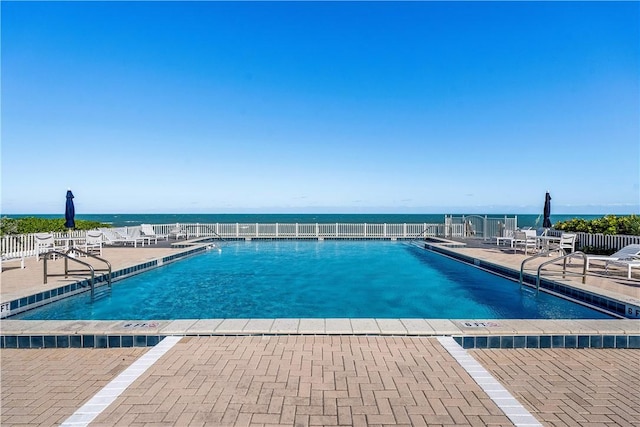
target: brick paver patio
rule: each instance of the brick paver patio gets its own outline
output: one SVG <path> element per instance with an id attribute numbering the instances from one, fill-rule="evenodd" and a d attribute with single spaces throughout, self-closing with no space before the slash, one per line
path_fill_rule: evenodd
<path id="1" fill-rule="evenodd" d="M 512 425 L 508 418 L 434 338 L 417 337 L 297 336 L 268 337 L 185 337 L 95 420 L 93 426 L 132 425 L 231 425 L 235 426 L 284 425 L 291 426 L 332 425 Z"/>
<path id="2" fill-rule="evenodd" d="M 470 350 L 471 354 L 540 421 L 549 426 L 640 426 L 640 350 L 588 349 L 515 349 L 511 350 Z"/>
<path id="3" fill-rule="evenodd" d="M 348 336 L 213 336 L 209 337 L 185 337 L 162 357 L 89 425 L 94 426 L 267 426 L 348 425 L 509 426 L 514 425 L 434 337 Z M 640 418 L 640 350 L 610 349 L 506 349 L 468 351 L 545 426 L 637 426 Z M 2 381 L 0 426 L 57 426 L 145 352 L 147 348 L 123 349 L 44 349 L 22 350 L 4 349 L 0 352 Z"/>
<path id="4" fill-rule="evenodd" d="M 121 349 L 46 349 L 34 350 L 0 349 L 1 385 L 0 426 L 49 426 L 58 425 L 71 415 L 80 407 L 82 403 L 90 398 L 116 376 L 148 350 L 147 348 Z"/>

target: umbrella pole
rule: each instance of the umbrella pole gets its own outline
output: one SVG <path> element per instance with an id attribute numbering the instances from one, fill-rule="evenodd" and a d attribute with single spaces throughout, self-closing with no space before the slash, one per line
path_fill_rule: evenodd
<path id="1" fill-rule="evenodd" d="M 75 258 L 76 254 L 74 253 L 76 252 L 70 251 L 74 246 L 74 240 L 73 242 L 71 233 L 72 229 L 69 228 L 68 231 L 69 241 L 68 239 L 69 245 L 67 251 L 68 251 L 68 255 L 73 258 Z"/>

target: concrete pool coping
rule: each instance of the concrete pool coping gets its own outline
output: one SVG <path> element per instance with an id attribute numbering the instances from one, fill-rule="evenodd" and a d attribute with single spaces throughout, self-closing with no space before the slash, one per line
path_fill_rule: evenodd
<path id="1" fill-rule="evenodd" d="M 590 320 L 442 319 L 210 319 L 143 321 L 65 321 L 13 320 L 5 316 L 15 313 L 25 299 L 28 306 L 47 303 L 47 292 L 50 302 L 80 292 L 86 292 L 86 288 L 71 288 L 78 279 L 56 279 L 45 285 L 38 279 L 39 267 L 35 260 L 28 260 L 26 269 L 3 272 L 1 293 L 4 318 L 0 322 L 1 335 L 0 348 L 96 347 L 101 348 L 143 346 L 155 345 L 165 337 L 173 335 L 199 336 L 216 335 L 377 335 L 400 336 L 452 336 L 466 348 L 579 348 L 586 347 L 611 348 L 640 348 L 640 321 L 633 319 Z M 119 278 L 137 274 L 206 250 L 206 245 L 198 245 L 185 249 L 159 248 L 105 248 L 105 257 L 114 263 L 114 271 L 123 272 Z M 620 277 L 597 277 L 585 286 L 573 278 L 559 280 L 564 285 L 591 294 L 595 293 L 629 307 L 640 307 L 640 291 L 637 280 L 627 281 Z M 515 273 L 520 269 L 515 267 L 525 258 L 518 254 L 506 253 L 499 248 L 453 248 L 433 245 L 435 250 L 481 268 L 493 266 Z M 52 261 L 60 268 L 62 260 Z M 27 286 L 14 286 L 19 281 Z"/>

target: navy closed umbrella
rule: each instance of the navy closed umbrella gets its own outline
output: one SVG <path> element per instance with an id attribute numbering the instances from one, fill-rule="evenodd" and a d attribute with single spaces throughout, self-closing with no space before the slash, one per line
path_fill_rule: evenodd
<path id="1" fill-rule="evenodd" d="M 543 227 L 546 228 L 551 228 L 552 226 L 550 219 L 550 208 L 551 210 L 550 204 L 551 198 L 549 192 L 546 192 L 545 199 L 544 209 L 543 214 L 544 215 L 543 220 Z"/>
<path id="2" fill-rule="evenodd" d="M 68 190 L 66 194 L 65 222 L 65 227 L 69 229 L 75 228 L 75 211 L 73 199 L 74 197 L 71 191 L 72 190 Z"/>

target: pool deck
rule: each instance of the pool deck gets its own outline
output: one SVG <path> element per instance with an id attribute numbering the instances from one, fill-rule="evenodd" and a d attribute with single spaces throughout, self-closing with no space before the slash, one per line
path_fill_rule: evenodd
<path id="1" fill-rule="evenodd" d="M 0 425 L 213 425 L 296 425 L 552 425 L 556 426 L 637 425 L 640 413 L 640 319 L 589 320 L 391 319 L 226 319 L 158 321 L 21 321 L 5 319 L 0 321 L 3 337 L 14 336 L 17 348 L 26 336 L 30 344 L 41 343 L 40 349 L 10 348 L 8 339 L 1 350 L 1 404 Z M 42 262 L 27 258 L 25 270 L 3 265 L 0 294 L 2 304 L 62 286 L 76 280 L 57 277 L 44 284 Z M 579 289 L 636 305 L 640 304 L 640 281 L 636 275 L 631 281 L 615 270 L 609 275 L 589 276 L 585 285 L 576 276 L 558 280 Z M 161 245 L 142 248 L 105 248 L 104 255 L 117 271 L 183 251 Z M 486 263 L 518 271 L 525 256 L 486 243 L 445 250 Z M 82 338 L 61 348 L 48 348 L 46 337 L 75 337 Z M 63 260 L 55 260 L 49 266 L 52 272 L 61 272 Z M 163 337 L 155 347 L 137 338 Z M 548 258 L 532 259 L 529 273 Z M 82 348 L 101 340 L 106 348 Z M 594 272 L 604 273 L 602 266 L 595 266 Z"/>

